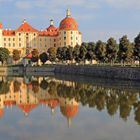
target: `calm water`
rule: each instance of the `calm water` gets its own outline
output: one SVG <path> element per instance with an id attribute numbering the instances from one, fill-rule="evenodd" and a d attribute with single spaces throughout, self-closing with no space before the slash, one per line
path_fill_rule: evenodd
<path id="1" fill-rule="evenodd" d="M 53 77 L 23 77 L 1 77 L 0 82 L 0 140 L 140 140 L 140 93 L 138 89 L 136 90 L 132 89 L 130 90 L 117 86 L 118 87 L 104 86 L 96 83 L 89 84 L 85 82 L 77 82 L 65 80 L 59 80 Z"/>

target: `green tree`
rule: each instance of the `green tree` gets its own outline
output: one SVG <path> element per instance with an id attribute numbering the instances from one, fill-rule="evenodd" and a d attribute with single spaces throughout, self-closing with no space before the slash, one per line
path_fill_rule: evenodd
<path id="1" fill-rule="evenodd" d="M 85 61 L 86 56 L 87 52 L 86 47 L 85 46 L 81 46 L 79 50 L 80 51 L 79 56 L 80 61 Z"/>
<path id="2" fill-rule="evenodd" d="M 2 63 L 2 65 L 5 61 L 6 63 L 7 61 L 10 56 L 9 54 L 10 54 L 9 50 L 6 48 L 0 48 L 0 60 Z"/>
<path id="3" fill-rule="evenodd" d="M 130 43 L 128 47 L 127 56 L 127 62 L 131 62 L 131 64 L 134 60 L 134 55 L 133 57 L 134 52 L 133 54 L 134 50 L 134 43 Z"/>
<path id="4" fill-rule="evenodd" d="M 129 51 L 131 51 L 131 49 L 129 49 L 130 45 L 130 43 L 126 35 L 124 36 L 120 39 L 119 47 L 118 56 L 118 60 L 124 64 L 129 58 L 128 57 Z"/>
<path id="5" fill-rule="evenodd" d="M 73 56 L 76 62 L 80 62 L 80 57 L 79 59 L 80 51 L 80 46 L 78 45 L 77 44 L 74 48 L 73 52 Z"/>
<path id="6" fill-rule="evenodd" d="M 87 49 L 89 45 L 89 43 L 85 42 L 84 42 L 80 45 L 83 46 Z"/>
<path id="7" fill-rule="evenodd" d="M 15 49 L 13 51 L 13 59 L 16 63 L 20 58 L 21 52 L 19 50 Z"/>
<path id="8" fill-rule="evenodd" d="M 57 59 L 60 61 L 62 61 L 62 47 L 58 47 L 57 51 L 57 55 L 56 53 L 57 56 Z"/>
<path id="9" fill-rule="evenodd" d="M 92 62 L 93 58 L 95 60 L 96 59 L 95 50 L 96 44 L 93 42 L 89 42 L 87 46 L 86 44 L 87 53 L 86 54 L 86 59 Z"/>
<path id="10" fill-rule="evenodd" d="M 140 32 L 134 40 L 134 51 L 133 56 L 134 54 L 134 59 L 139 61 L 139 65 L 140 63 Z"/>
<path id="11" fill-rule="evenodd" d="M 106 48 L 106 53 L 107 61 L 111 63 L 114 63 L 115 60 L 117 55 L 117 51 L 118 47 L 117 49 L 117 43 L 115 39 L 111 37 L 111 39 L 110 37 L 107 41 Z"/>
<path id="12" fill-rule="evenodd" d="M 31 61 L 35 63 L 38 62 L 39 57 L 39 53 L 37 49 L 33 49 L 31 53 L 32 53 L 32 57 Z"/>
<path id="13" fill-rule="evenodd" d="M 73 47 L 69 46 L 67 49 L 67 53 L 66 51 L 67 56 L 67 60 L 72 61 L 73 59 L 73 49 L 74 51 Z"/>
<path id="14" fill-rule="evenodd" d="M 54 47 L 52 47 L 48 49 L 49 59 L 52 63 L 53 62 L 56 60 L 57 53 L 57 49 Z"/>
<path id="15" fill-rule="evenodd" d="M 42 54 L 41 53 L 39 57 L 42 63 L 45 64 L 45 63 L 48 59 L 48 55 L 44 52 Z"/>
<path id="16" fill-rule="evenodd" d="M 67 47 L 62 47 L 61 56 L 62 54 L 62 61 L 66 61 L 67 59 Z"/>
<path id="17" fill-rule="evenodd" d="M 106 51 L 105 47 L 106 47 L 105 43 L 99 40 L 96 44 L 95 51 L 96 57 L 99 61 L 100 62 L 105 62 L 105 55 Z"/>

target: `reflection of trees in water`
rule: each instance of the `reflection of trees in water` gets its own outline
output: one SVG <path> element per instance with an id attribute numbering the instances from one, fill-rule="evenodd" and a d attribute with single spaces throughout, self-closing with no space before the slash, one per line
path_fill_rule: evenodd
<path id="1" fill-rule="evenodd" d="M 134 104 L 135 116 L 135 120 L 140 126 L 140 101 Z"/>
<path id="2" fill-rule="evenodd" d="M 37 80 L 33 80 L 32 83 L 32 90 L 34 93 L 38 93 L 39 91 L 39 81 Z"/>
<path id="3" fill-rule="evenodd" d="M 97 110 L 101 111 L 106 108 L 109 115 L 111 116 L 115 115 L 119 110 L 120 116 L 125 122 L 130 115 L 130 113 L 135 106 L 135 119 L 140 125 L 140 107 L 139 96 L 139 92 L 136 92 L 124 90 L 124 91 L 117 89 L 106 88 L 102 87 L 89 85 L 79 84 L 75 84 L 75 86 L 67 86 L 64 84 L 59 84 L 57 88 L 57 90 L 58 96 L 66 98 L 70 98 L 70 99 L 74 98 L 78 101 L 84 106 L 89 105 L 87 106 L 97 108 Z M 139 105 L 135 105 L 138 103 L 139 101 Z"/>
<path id="4" fill-rule="evenodd" d="M 5 94 L 9 92 L 10 88 L 9 86 L 10 86 L 9 82 L 8 81 L 4 81 L 3 78 L 0 82 L 0 94 Z"/>
<path id="5" fill-rule="evenodd" d="M 37 93 L 41 92 L 40 88 L 47 91 L 51 96 L 61 97 L 65 98 L 74 99 L 78 102 L 80 102 L 83 106 L 87 106 L 87 105 L 91 108 L 95 108 L 99 111 L 105 110 L 106 109 L 108 114 L 111 116 L 115 115 L 118 111 L 121 118 L 126 121 L 130 115 L 131 111 L 134 111 L 135 118 L 134 118 L 137 123 L 140 124 L 140 92 L 131 91 L 115 89 L 92 85 L 88 84 L 78 83 L 70 83 L 70 84 L 63 82 L 47 80 L 43 79 L 40 83 L 38 79 L 34 80 L 32 80 L 32 92 Z M 1 81 L 0 82 L 0 94 L 8 93 L 9 91 L 9 82 L 3 80 Z M 14 92 L 16 92 L 20 90 L 21 83 L 17 81 L 14 81 L 13 86 L 14 84 Z"/>
<path id="6" fill-rule="evenodd" d="M 43 79 L 40 84 L 40 88 L 43 88 L 41 89 L 46 90 L 48 87 L 48 83 L 43 77 Z"/>
<path id="7" fill-rule="evenodd" d="M 52 81 L 50 83 L 49 81 L 48 88 L 48 93 L 53 96 L 53 95 L 57 95 L 57 88 L 58 84 L 56 82 Z"/>
<path id="8" fill-rule="evenodd" d="M 13 82 L 14 92 L 19 92 L 20 90 L 21 83 L 18 81 L 16 80 Z"/>

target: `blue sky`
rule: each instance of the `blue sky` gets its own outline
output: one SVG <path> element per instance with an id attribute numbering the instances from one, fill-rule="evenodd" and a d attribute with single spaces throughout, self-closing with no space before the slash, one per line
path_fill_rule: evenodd
<path id="1" fill-rule="evenodd" d="M 22 20 L 25 19 L 34 27 L 38 29 L 43 29 L 49 26 L 49 20 L 53 18 L 55 21 L 55 26 L 59 26 L 60 21 L 65 17 L 65 12 L 67 8 L 71 9 L 72 16 L 78 21 L 80 31 L 83 33 L 83 41 L 94 41 L 101 40 L 106 41 L 111 35 L 117 40 L 123 35 L 127 34 L 131 41 L 140 31 L 140 0 L 0 0 L 0 21 L 4 24 L 4 28 L 9 28 L 16 29 L 20 25 Z"/>

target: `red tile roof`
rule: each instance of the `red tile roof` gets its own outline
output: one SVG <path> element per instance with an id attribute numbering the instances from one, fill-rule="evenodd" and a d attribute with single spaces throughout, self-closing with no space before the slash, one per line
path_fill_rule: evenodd
<path id="1" fill-rule="evenodd" d="M 54 108 L 58 106 L 59 104 L 59 100 L 57 99 L 51 99 L 48 101 L 48 105 L 50 108 Z"/>
<path id="2" fill-rule="evenodd" d="M 23 21 L 22 25 L 15 31 L 20 32 L 38 32 L 38 30 L 34 28 L 29 24 L 25 21 Z"/>
<path id="3" fill-rule="evenodd" d="M 9 30 L 6 29 L 2 31 L 3 36 L 15 36 L 15 30 L 13 30 L 7 29 Z"/>
<path id="4" fill-rule="evenodd" d="M 19 107 L 24 113 L 28 113 L 32 111 L 33 109 L 37 107 L 37 104 L 20 104 Z"/>
<path id="5" fill-rule="evenodd" d="M 16 105 L 16 101 L 12 100 L 6 100 L 8 101 L 4 101 L 4 105 L 9 106 Z"/>
<path id="6" fill-rule="evenodd" d="M 31 59 L 32 58 L 32 54 L 30 53 L 28 54 L 23 58 L 27 59 Z"/>
<path id="7" fill-rule="evenodd" d="M 43 104 L 47 105 L 48 104 L 48 100 L 44 99 L 42 99 L 41 98 L 40 103 Z"/>
<path id="8" fill-rule="evenodd" d="M 67 17 L 65 18 L 61 21 L 60 26 L 59 25 L 60 30 L 78 30 L 78 25 L 75 19 L 70 17 L 71 18 Z"/>
<path id="9" fill-rule="evenodd" d="M 53 36 L 51 37 L 56 36 L 58 35 L 59 28 L 54 27 L 56 26 L 51 25 L 46 29 L 44 30 L 39 32 L 39 35 L 42 36 Z"/>

